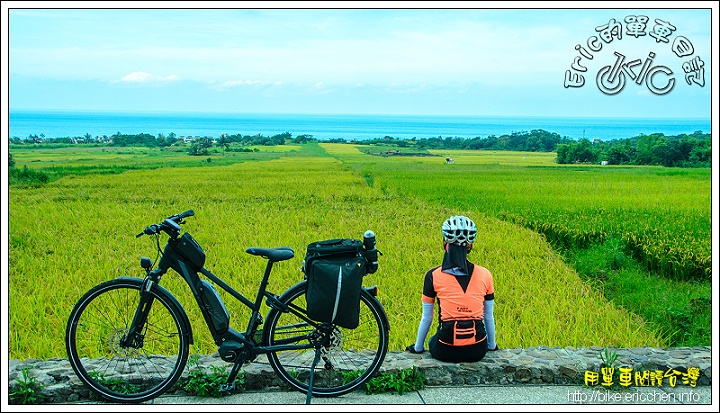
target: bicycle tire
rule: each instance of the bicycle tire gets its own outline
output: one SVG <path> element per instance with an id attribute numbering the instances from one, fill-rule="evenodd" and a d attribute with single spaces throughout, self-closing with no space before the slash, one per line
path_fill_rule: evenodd
<path id="1" fill-rule="evenodd" d="M 333 325 L 332 342 L 330 346 L 323 349 L 323 355 L 328 360 L 321 360 L 315 368 L 312 397 L 335 397 L 354 391 L 371 379 L 381 366 L 387 353 L 389 337 L 389 325 L 382 305 L 367 291 L 362 290 L 360 298 L 360 325 L 354 329 L 348 329 Z M 293 388 L 306 394 L 308 393 L 310 372 L 315 355 L 315 349 L 306 350 L 290 350 L 268 353 L 268 362 L 279 377 Z M 263 342 L 268 345 L 291 341 L 309 343 L 309 340 L 294 340 L 293 337 L 303 337 L 316 329 L 297 315 L 273 308 L 268 313 L 263 334 Z M 279 298 L 284 305 L 294 304 L 305 311 L 306 305 L 306 281 L 292 287 Z"/>
<path id="2" fill-rule="evenodd" d="M 156 285 L 150 290 L 154 300 L 143 331 L 144 337 L 142 348 L 123 348 L 118 344 L 132 321 L 138 305 L 143 280 L 138 278 L 120 278 L 96 285 L 81 297 L 70 314 L 66 330 L 66 348 L 70 364 L 78 376 L 94 393 L 112 402 L 129 403 L 138 403 L 158 397 L 175 384 L 182 374 L 188 358 L 191 331 L 184 310 L 168 292 Z"/>

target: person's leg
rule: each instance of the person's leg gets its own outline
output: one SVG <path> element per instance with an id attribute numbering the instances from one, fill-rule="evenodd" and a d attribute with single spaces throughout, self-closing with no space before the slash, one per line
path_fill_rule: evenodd
<path id="1" fill-rule="evenodd" d="M 454 362 L 465 361 L 461 358 L 463 357 L 462 351 L 458 351 L 459 347 L 455 347 L 447 345 L 440 342 L 436 334 L 429 340 L 429 350 L 432 357 L 438 360 L 448 362 Z"/>
<path id="2" fill-rule="evenodd" d="M 434 334 L 429 340 L 428 345 L 431 356 L 436 359 L 442 361 L 446 361 L 451 362 L 452 357 L 452 353 L 448 351 L 448 346 L 439 342 L 437 334 Z"/>
<path id="3" fill-rule="evenodd" d="M 486 354 L 488 349 L 487 340 L 483 340 L 483 341 L 474 345 L 465 347 L 467 350 L 463 356 L 466 361 L 473 362 L 482 360 Z"/>

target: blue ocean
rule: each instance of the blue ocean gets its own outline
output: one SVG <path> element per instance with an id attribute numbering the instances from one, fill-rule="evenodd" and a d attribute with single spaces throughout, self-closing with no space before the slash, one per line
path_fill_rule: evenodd
<path id="1" fill-rule="evenodd" d="M 153 135 L 174 133 L 177 137 L 194 136 L 217 138 L 223 134 L 262 135 L 269 136 L 289 131 L 293 137 L 307 133 L 320 141 L 334 139 L 357 140 L 361 141 L 389 136 L 398 139 L 449 137 L 467 138 L 499 136 L 541 129 L 575 140 L 583 138 L 606 140 L 630 138 L 643 134 L 662 133 L 668 136 L 692 133 L 696 131 L 711 133 L 711 119 L 667 119 L 548 117 L 500 117 L 353 115 L 250 114 L 196 113 L 131 113 L 109 112 L 77 112 L 10 110 L 8 138 L 16 137 L 23 139 L 31 135 L 43 135 L 47 138 L 91 136 L 110 136 L 119 132 L 123 134 L 136 134 L 145 133 Z"/>

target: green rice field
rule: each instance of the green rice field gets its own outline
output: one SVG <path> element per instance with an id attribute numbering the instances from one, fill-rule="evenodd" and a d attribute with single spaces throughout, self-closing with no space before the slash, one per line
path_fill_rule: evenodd
<path id="1" fill-rule="evenodd" d="M 672 317 L 684 317 L 707 329 L 692 333 L 703 345 L 710 345 L 710 310 L 691 315 L 693 308 L 710 304 L 710 182 L 710 169 L 555 165 L 553 153 L 446 151 L 423 157 L 384 157 L 365 154 L 352 144 L 315 143 L 247 152 L 215 153 L 208 158 L 144 148 L 71 148 L 36 150 L 10 148 L 17 166 L 57 172 L 63 176 L 40 186 L 11 185 L 9 189 L 9 359 L 65 357 L 64 328 L 75 301 L 93 285 L 120 276 L 144 276 L 139 264 L 140 256 L 157 257 L 150 237 L 135 238 L 144 227 L 189 208 L 196 212 L 183 227 L 202 245 L 208 257 L 205 266 L 247 296 L 253 297 L 266 262 L 244 252 L 247 247 L 291 246 L 296 252 L 295 258 L 275 265 L 269 288 L 278 294 L 303 278 L 300 267 L 307 243 L 328 238 L 361 238 L 366 229 L 375 231 L 381 256 L 379 270 L 365 278 L 365 285 L 379 285 L 379 298 L 391 320 L 390 348 L 397 351 L 414 341 L 421 310 L 420 298 L 424 273 L 442 261 L 440 224 L 450 215 L 463 214 L 475 220 L 480 234 L 469 259 L 488 268 L 493 274 L 496 292 L 495 318 L 498 344 L 504 348 L 538 346 L 664 346 L 678 343 L 676 331 L 663 328 L 664 313 L 657 319 L 634 308 L 641 305 L 624 299 L 639 288 L 613 281 L 616 273 L 645 280 L 639 283 L 662 291 L 675 290 L 671 296 L 655 293 L 658 308 L 675 308 Z M 161 282 L 185 305 L 195 336 L 194 352 L 212 353 L 217 350 L 187 287 L 176 273 L 167 273 Z M 592 258 L 579 252 L 608 247 L 608 239 L 624 246 L 613 251 L 616 261 L 633 258 L 624 265 L 585 269 L 607 257 Z M 231 325 L 240 331 L 246 326 L 247 309 L 220 290 L 231 315 Z M 603 270 L 606 277 L 587 278 Z M 618 291 L 608 299 L 610 286 Z"/>

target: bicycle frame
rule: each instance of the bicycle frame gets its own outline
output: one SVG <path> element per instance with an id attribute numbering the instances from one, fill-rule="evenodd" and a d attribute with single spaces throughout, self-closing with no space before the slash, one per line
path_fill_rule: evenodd
<path id="1" fill-rule="evenodd" d="M 303 344 L 293 344 L 287 343 L 271 345 L 264 345 L 253 340 L 263 319 L 260 311 L 264 297 L 268 306 L 284 312 L 290 312 L 306 322 L 312 327 L 319 328 L 321 324 L 310 319 L 297 309 L 283 305 L 276 294 L 267 291 L 267 286 L 274 262 L 292 257 L 292 250 L 286 247 L 273 249 L 249 248 L 246 252 L 267 258 L 267 264 L 254 301 L 246 297 L 204 267 L 197 271 L 178 253 L 170 245 L 179 238 L 169 238 L 155 270 L 146 269 L 148 273 L 143 286 L 139 305 L 123 345 L 133 347 L 142 345 L 141 331 L 152 304 L 152 296 L 146 293 L 155 285 L 159 285 L 161 277 L 171 268 L 183 277 L 190 289 L 202 313 L 208 328 L 217 346 L 221 358 L 227 362 L 243 363 L 260 355 L 276 351 L 310 349 L 317 347 L 311 343 Z M 198 274 L 201 273 L 252 311 L 245 332 L 239 332 L 229 327 L 218 327 L 214 321 L 214 309 L 204 292 L 205 283 Z M 224 309 L 224 303 L 216 293 L 214 297 Z M 284 257 L 272 258 L 278 252 L 285 252 Z"/>

